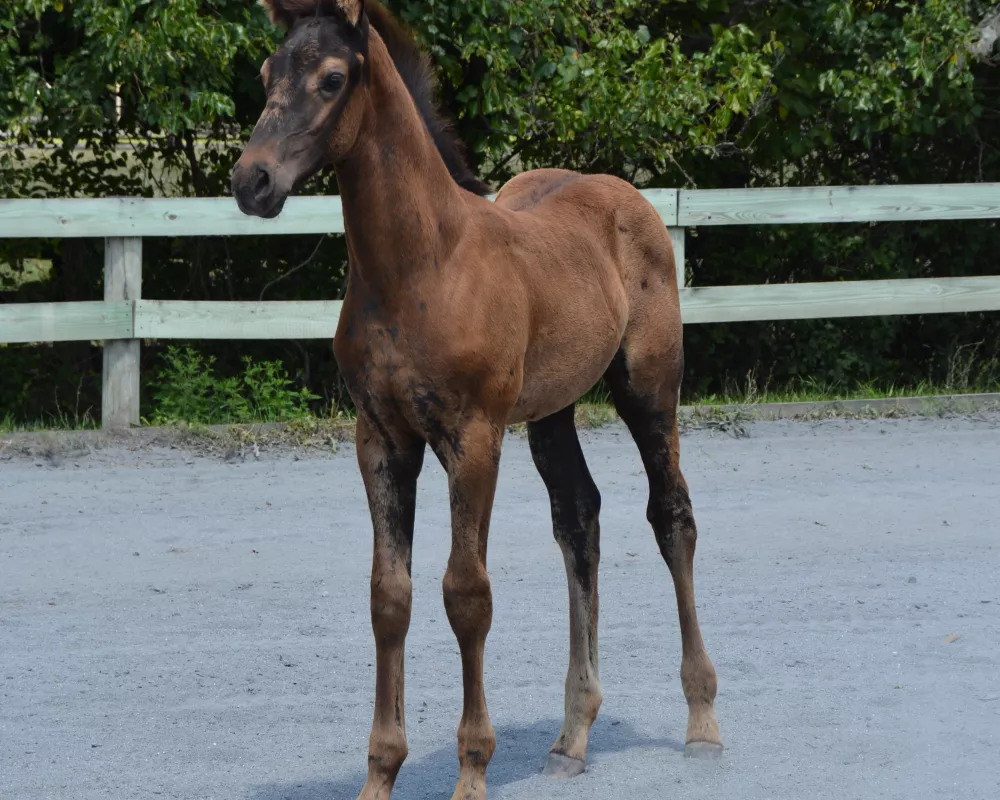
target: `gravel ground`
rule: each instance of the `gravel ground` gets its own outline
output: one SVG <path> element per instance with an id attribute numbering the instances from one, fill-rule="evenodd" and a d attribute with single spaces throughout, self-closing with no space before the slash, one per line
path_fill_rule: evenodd
<path id="1" fill-rule="evenodd" d="M 605 703 L 593 732 L 588 773 L 568 783 L 552 782 L 538 774 L 560 724 L 568 636 L 565 579 L 559 552 L 550 534 L 546 496 L 522 438 L 507 438 L 489 551 L 496 612 L 486 651 L 486 692 L 500 744 L 488 772 L 491 798 L 874 798 L 1000 798 L 1000 488 L 1000 417 L 753 423 L 746 439 L 703 431 L 683 436 L 682 455 L 700 530 L 696 572 L 703 631 L 721 680 L 717 709 L 728 751 L 719 763 L 682 758 L 686 710 L 678 678 L 679 638 L 671 583 L 644 518 L 646 483 L 634 445 L 620 425 L 585 433 L 584 448 L 602 494 L 601 665 Z M 352 446 L 344 443 L 336 455 L 298 458 L 283 452 L 227 461 L 164 448 L 112 448 L 54 458 L 14 456 L 0 462 L 0 799 L 182 798 L 186 800 L 354 800 L 363 780 L 373 695 L 374 649 L 368 620 L 369 520 Z M 407 707 L 410 754 L 393 795 L 401 799 L 450 797 L 458 771 L 454 739 L 461 707 L 458 652 L 439 597 L 449 540 L 446 485 L 440 467 L 429 457 L 421 483 L 414 560 L 415 609 L 407 649 Z"/>

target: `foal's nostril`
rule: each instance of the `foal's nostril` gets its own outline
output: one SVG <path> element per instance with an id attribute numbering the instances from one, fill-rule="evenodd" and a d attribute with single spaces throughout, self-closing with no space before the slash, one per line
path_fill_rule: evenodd
<path id="1" fill-rule="evenodd" d="M 257 175 L 254 185 L 254 193 L 257 199 L 262 199 L 270 193 L 271 183 L 271 176 L 269 170 L 262 166 L 258 166 L 256 170 Z"/>

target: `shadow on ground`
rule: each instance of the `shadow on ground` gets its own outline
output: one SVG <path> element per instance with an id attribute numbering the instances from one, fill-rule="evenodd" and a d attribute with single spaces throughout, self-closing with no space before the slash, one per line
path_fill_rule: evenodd
<path id="1" fill-rule="evenodd" d="M 496 727 L 498 745 L 488 769 L 487 782 L 490 787 L 497 788 L 526 779 L 541 772 L 548 750 L 559 730 L 562 720 L 540 720 L 529 727 Z M 451 796 L 458 776 L 456 745 L 450 742 L 420 760 L 408 760 L 401 770 L 393 794 L 394 800 L 418 800 Z M 359 770 L 350 776 L 334 780 L 319 780 L 291 784 L 273 783 L 257 787 L 248 796 L 247 800 L 355 800 L 364 783 L 366 772 Z M 628 724 L 619 720 L 599 718 L 592 731 L 588 754 L 590 764 L 598 763 L 604 754 L 626 751 L 638 747 L 657 747 L 683 751 L 683 743 L 668 737 L 651 737 L 638 733 Z"/>

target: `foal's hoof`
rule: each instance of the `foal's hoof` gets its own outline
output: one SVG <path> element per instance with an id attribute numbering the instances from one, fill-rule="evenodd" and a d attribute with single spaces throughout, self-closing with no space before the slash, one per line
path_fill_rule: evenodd
<path id="1" fill-rule="evenodd" d="M 716 760 L 722 758 L 723 746 L 719 743 L 703 741 L 691 741 L 686 744 L 684 753 L 685 757 L 707 760 Z"/>
<path id="2" fill-rule="evenodd" d="M 583 773 L 586 768 L 586 761 L 554 752 L 549 754 L 549 758 L 543 771 L 543 775 L 558 779 L 567 779 L 575 777 Z"/>

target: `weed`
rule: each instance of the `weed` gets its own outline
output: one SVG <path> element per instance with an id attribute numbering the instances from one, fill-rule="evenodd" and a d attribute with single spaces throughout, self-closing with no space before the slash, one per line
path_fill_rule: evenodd
<path id="1" fill-rule="evenodd" d="M 243 359 L 245 366 L 243 383 L 251 414 L 256 421 L 272 422 L 292 419 L 305 416 L 308 412 L 308 401 L 320 399 L 304 388 L 296 391 L 292 388 L 292 382 L 278 361 L 254 363 L 248 355 Z"/>
<path id="2" fill-rule="evenodd" d="M 41 419 L 29 422 L 19 421 L 14 415 L 9 412 L 0 417 L 0 434 L 24 433 L 54 430 L 89 430 L 98 428 L 97 423 L 88 410 L 81 414 L 77 413 L 71 414 L 58 407 L 56 413 L 50 413 Z"/>
<path id="3" fill-rule="evenodd" d="M 965 393 L 995 390 L 1000 382 L 1000 357 L 995 356 L 984 359 L 979 357 L 979 350 L 984 341 L 956 345 L 948 361 L 945 387 L 949 392 Z"/>
<path id="4" fill-rule="evenodd" d="M 746 438 L 750 435 L 745 423 L 752 421 L 752 415 L 746 410 L 748 406 L 740 406 L 733 408 L 722 408 L 711 406 L 702 406 L 693 408 L 691 413 L 681 420 L 682 430 L 688 429 L 709 430 L 729 434 L 736 438 Z"/>
<path id="5" fill-rule="evenodd" d="M 244 357 L 244 373 L 239 376 L 220 378 L 213 373 L 214 357 L 206 357 L 189 347 L 181 348 L 170 346 L 164 356 L 164 366 L 159 375 L 155 393 L 156 407 L 152 419 L 153 424 L 184 422 L 195 424 L 225 424 L 259 422 L 275 422 L 298 418 L 308 414 L 308 402 L 319 398 L 304 389 L 296 389 L 279 362 L 255 362 L 249 357 Z"/>
<path id="6" fill-rule="evenodd" d="M 610 402 L 580 402 L 575 409 L 575 419 L 578 427 L 593 428 L 602 427 L 618 420 L 618 416 L 616 411 Z"/>

